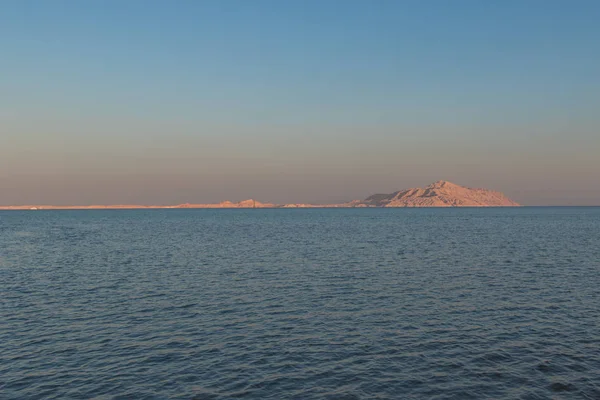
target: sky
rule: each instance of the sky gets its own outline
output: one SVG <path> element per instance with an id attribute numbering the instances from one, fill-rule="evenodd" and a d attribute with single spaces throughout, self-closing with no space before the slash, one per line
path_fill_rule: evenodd
<path id="1" fill-rule="evenodd" d="M 192 1 L 112 0 L 5 0 L 0 2 L 0 205 L 33 204 L 75 205 L 100 204 L 168 204 L 236 201 L 251 198 L 266 202 L 340 202 L 427 184 L 442 179 L 466 186 L 496 189 L 525 205 L 600 205 L 600 2 L 593 0 L 405 0 Z"/>

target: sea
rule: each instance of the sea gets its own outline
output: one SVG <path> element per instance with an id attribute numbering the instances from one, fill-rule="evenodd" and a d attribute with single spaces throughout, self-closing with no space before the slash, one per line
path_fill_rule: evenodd
<path id="1" fill-rule="evenodd" d="M 0 399 L 556 399 L 600 399 L 600 207 L 522 207 L 512 208 L 145 210 L 0 211 Z"/>

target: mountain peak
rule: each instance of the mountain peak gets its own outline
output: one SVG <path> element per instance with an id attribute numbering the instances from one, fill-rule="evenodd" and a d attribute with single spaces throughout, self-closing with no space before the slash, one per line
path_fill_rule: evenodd
<path id="1" fill-rule="evenodd" d="M 435 182 L 426 187 L 429 188 L 456 188 L 461 187 L 461 186 L 448 181 L 443 180 L 439 180 Z"/>

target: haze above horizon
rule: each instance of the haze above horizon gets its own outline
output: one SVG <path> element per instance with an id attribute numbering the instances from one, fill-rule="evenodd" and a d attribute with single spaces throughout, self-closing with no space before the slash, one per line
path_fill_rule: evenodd
<path id="1" fill-rule="evenodd" d="M 0 204 L 159 204 L 208 203 L 249 198 L 278 203 L 336 203 L 423 185 L 443 179 L 467 186 L 497 190 L 525 205 L 600 205 L 600 3 L 596 1 L 514 0 L 492 2 L 472 1 L 258 1 L 121 1 L 5 0 L 0 5 Z"/>

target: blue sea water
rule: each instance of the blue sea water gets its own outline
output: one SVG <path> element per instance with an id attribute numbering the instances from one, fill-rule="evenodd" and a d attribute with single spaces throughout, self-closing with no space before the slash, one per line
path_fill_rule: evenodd
<path id="1" fill-rule="evenodd" d="M 0 399 L 550 399 L 600 399 L 600 208 L 525 208 L 495 209 L 381 209 L 46 211 L 0 212 Z"/>

